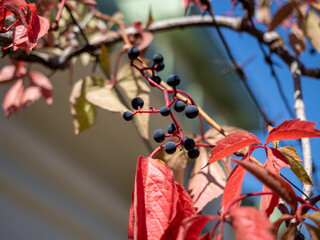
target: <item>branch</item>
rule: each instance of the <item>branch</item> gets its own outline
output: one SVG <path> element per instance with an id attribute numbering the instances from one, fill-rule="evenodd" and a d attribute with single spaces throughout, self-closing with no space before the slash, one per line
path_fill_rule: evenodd
<path id="1" fill-rule="evenodd" d="M 278 33 L 274 32 L 264 32 L 257 29 L 255 30 L 250 24 L 242 22 L 242 18 L 237 17 L 217 16 L 214 17 L 214 22 L 211 16 L 187 16 L 189 17 L 184 17 L 158 21 L 150 24 L 147 30 L 154 33 L 158 32 L 195 26 L 218 26 L 228 28 L 238 32 L 245 32 L 251 35 L 269 47 L 271 52 L 277 54 L 289 67 L 293 62 L 297 62 L 299 68 L 302 76 L 306 76 L 314 78 L 320 78 L 320 68 L 308 68 L 301 62 L 294 57 L 286 48 L 282 39 Z M 52 56 L 48 54 L 41 53 L 41 54 L 34 52 L 28 53 L 21 51 L 19 53 L 9 52 L 9 53 L 13 59 L 31 62 L 37 62 L 42 64 L 51 69 L 65 69 L 69 64 L 71 58 L 79 55 L 92 49 L 86 45 L 82 46 L 79 46 L 73 50 L 66 54 Z M 90 43 L 93 47 L 98 48 L 103 44 L 107 45 L 111 45 L 122 41 L 122 37 L 120 33 L 109 32 L 111 33 L 103 35 L 99 40 Z M 131 33 L 134 34 L 138 32 L 132 27 L 126 29 L 127 34 Z"/>
<path id="2" fill-rule="evenodd" d="M 297 117 L 301 119 L 302 120 L 306 120 L 305 107 L 302 95 L 301 80 L 301 72 L 299 68 L 299 66 L 297 62 L 293 62 L 290 67 L 290 70 L 292 74 L 294 83 L 294 107 Z M 312 179 L 312 163 L 311 148 L 310 139 L 308 138 L 302 138 L 301 141 L 303 153 L 304 167 L 310 178 Z M 303 192 L 309 197 L 313 196 L 312 195 L 312 186 L 310 185 L 304 185 L 303 188 Z"/>

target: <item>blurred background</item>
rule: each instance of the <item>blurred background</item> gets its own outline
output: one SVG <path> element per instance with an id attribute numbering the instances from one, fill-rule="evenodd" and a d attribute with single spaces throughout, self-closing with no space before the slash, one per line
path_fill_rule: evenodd
<path id="1" fill-rule="evenodd" d="M 99 110 L 96 125 L 77 136 L 74 133 L 68 98 L 72 87 L 69 81 L 69 71 L 58 71 L 50 78 L 54 86 L 53 95 L 54 103 L 50 108 L 41 100 L 6 120 L 4 113 L 0 114 L 0 236 L 5 240 L 30 239 L 62 240 L 83 239 L 97 240 L 104 239 L 127 239 L 127 224 L 133 186 L 136 162 L 139 155 L 149 156 L 150 151 L 138 134 L 131 123 L 123 120 L 120 114 Z M 186 29 L 157 33 L 146 57 L 150 57 L 159 51 L 165 58 L 166 69 L 159 75 L 164 79 L 171 74 L 179 74 L 183 80 L 181 88 L 187 91 L 220 125 L 232 125 L 252 131 L 262 138 L 266 136 L 266 131 L 262 129 L 263 123 L 256 109 L 237 76 L 232 71 L 228 71 L 230 64 L 213 28 L 186 28 Z M 270 71 L 262 67 L 260 54 L 248 49 L 251 45 L 258 49 L 255 42 L 226 30 L 225 33 L 235 54 L 236 58 L 243 62 L 253 54 L 258 60 L 248 65 L 249 81 L 268 116 L 277 123 L 287 119 L 288 115 L 275 89 L 264 84 L 271 79 Z M 160 1 L 148 0 L 97 1 L 100 11 L 110 15 L 119 11 L 123 13 L 125 23 L 130 24 L 136 18 L 146 23 L 151 8 L 153 18 L 157 20 L 184 16 L 184 11 L 181 0 L 164 0 Z M 92 65 L 84 68 L 78 60 L 74 68 L 73 81 L 77 80 L 91 74 Z M 151 116 L 149 130 L 150 134 L 158 128 L 166 129 L 169 123 L 167 119 Z M 163 103 L 163 95 L 152 88 L 150 105 L 159 106 Z M 183 123 L 185 129 L 191 132 L 199 132 L 196 122 L 188 120 Z M 231 8 L 228 2 L 217 6 L 221 14 Z M 33 68 L 50 75 L 50 71 L 34 64 Z M 3 85 L 0 90 L 2 100 L 9 86 Z M 288 89 L 288 97 L 293 106 L 292 85 Z M 251 184 L 248 191 L 261 190 L 261 186 Z M 188 14 L 198 14 L 197 7 L 190 8 Z M 290 84 L 290 76 L 281 75 L 286 81 Z M 1 67 L 9 63 L 5 59 L 1 59 Z M 312 121 L 319 120 L 316 114 Z M 156 146 L 151 138 L 152 146 Z"/>

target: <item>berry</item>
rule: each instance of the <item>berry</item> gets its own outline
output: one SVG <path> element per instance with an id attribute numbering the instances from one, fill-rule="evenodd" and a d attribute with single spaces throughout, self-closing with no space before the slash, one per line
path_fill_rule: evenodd
<path id="1" fill-rule="evenodd" d="M 150 78 L 155 82 L 155 83 L 160 84 L 161 80 L 162 79 L 158 76 L 154 76 Z M 150 85 L 154 87 L 154 86 L 151 82 Z"/>
<path id="2" fill-rule="evenodd" d="M 169 115 L 171 111 L 169 107 L 165 106 L 166 107 L 162 107 L 160 110 L 160 114 L 163 116 L 168 116 Z"/>
<path id="3" fill-rule="evenodd" d="M 126 111 L 125 113 L 124 111 L 123 117 L 126 121 L 130 121 L 133 117 L 133 116 L 132 112 L 128 111 Z"/>
<path id="4" fill-rule="evenodd" d="M 162 61 L 161 63 L 155 64 L 154 69 L 155 67 L 155 70 L 159 72 L 160 71 L 162 71 L 165 67 L 165 65 Z"/>
<path id="5" fill-rule="evenodd" d="M 174 103 L 174 107 L 175 111 L 180 112 L 182 112 L 185 108 L 185 103 L 182 101 L 177 101 Z"/>
<path id="6" fill-rule="evenodd" d="M 192 119 L 198 116 L 199 112 L 199 111 L 198 107 L 194 105 L 191 105 L 187 107 L 185 111 L 186 118 L 187 117 L 189 118 Z"/>
<path id="7" fill-rule="evenodd" d="M 195 148 L 195 141 L 193 139 L 189 138 L 188 138 L 184 140 L 184 146 L 187 151 L 189 151 Z"/>
<path id="8" fill-rule="evenodd" d="M 132 59 L 137 59 L 137 58 L 140 54 L 140 52 L 138 48 L 136 47 L 132 47 L 127 50 L 128 58 L 134 60 Z"/>
<path id="9" fill-rule="evenodd" d="M 176 130 L 176 125 L 173 123 L 172 123 L 168 126 L 167 131 L 170 135 L 171 134 Z"/>
<path id="10" fill-rule="evenodd" d="M 136 110 L 138 110 L 139 107 L 142 108 L 144 104 L 144 102 L 142 98 L 138 97 L 137 97 L 133 99 L 131 103 L 132 107 Z"/>
<path id="11" fill-rule="evenodd" d="M 167 79 L 167 84 L 172 87 L 178 86 L 180 83 L 180 77 L 177 75 L 170 75 Z"/>
<path id="12" fill-rule="evenodd" d="M 165 133 L 164 130 L 160 129 L 158 129 L 154 131 L 153 136 L 154 140 L 159 143 L 164 141 L 165 137 Z"/>
<path id="13" fill-rule="evenodd" d="M 195 146 L 192 150 L 188 151 L 188 156 L 190 159 L 194 159 L 198 157 L 199 157 L 200 153 L 198 148 L 196 147 Z"/>
<path id="14" fill-rule="evenodd" d="M 153 57 L 153 62 L 156 64 L 162 63 L 164 60 L 163 56 L 162 55 L 158 53 L 159 54 L 155 54 Z"/>
<path id="15" fill-rule="evenodd" d="M 176 150 L 176 144 L 174 142 L 170 141 L 169 141 L 165 144 L 164 149 L 166 152 L 166 153 L 171 154 L 173 154 Z"/>

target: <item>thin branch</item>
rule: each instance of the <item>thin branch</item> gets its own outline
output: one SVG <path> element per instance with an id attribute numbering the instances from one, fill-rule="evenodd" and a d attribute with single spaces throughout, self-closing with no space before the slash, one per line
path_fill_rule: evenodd
<path id="1" fill-rule="evenodd" d="M 301 81 L 301 72 L 299 68 L 298 62 L 293 62 L 290 67 L 291 72 L 293 77 L 294 85 L 294 98 L 295 102 L 294 107 L 297 117 L 301 119 L 302 120 L 306 120 L 305 107 L 302 94 Z M 312 161 L 311 148 L 310 139 L 308 138 L 301 139 L 304 163 L 304 167 L 310 178 L 312 179 Z M 309 197 L 313 196 L 312 195 L 312 190 L 313 190 L 311 185 L 304 185 L 303 188 L 303 192 Z"/>
<path id="2" fill-rule="evenodd" d="M 297 61 L 302 76 L 306 76 L 320 79 L 320 68 L 308 68 L 298 60 L 286 49 L 283 41 L 279 34 L 275 32 L 264 32 L 257 29 L 255 34 L 251 25 L 247 24 L 242 24 L 242 18 L 235 17 L 219 16 L 214 16 L 214 23 L 211 16 L 191 16 L 185 17 L 164 20 L 155 22 L 149 25 L 148 31 L 153 32 L 157 32 L 196 26 L 212 26 L 219 25 L 217 26 L 228 28 L 238 32 L 245 32 L 255 37 L 269 47 L 270 51 L 278 55 L 289 67 L 293 62 Z M 52 56 L 44 53 L 40 54 L 34 51 L 27 53 L 23 51 L 16 52 L 10 51 L 8 52 L 13 59 L 31 62 L 37 62 L 42 64 L 51 69 L 64 69 L 68 67 L 71 58 L 79 55 L 91 49 L 85 45 L 83 46 L 79 46 L 61 59 L 61 55 Z M 122 34 L 111 32 L 102 36 L 101 39 L 91 42 L 92 46 L 99 48 L 102 44 L 109 45 L 122 41 Z M 126 34 L 134 34 L 138 32 L 132 27 L 126 28 Z M 0 38 L 1 40 L 1 33 Z"/>
<path id="3" fill-rule="evenodd" d="M 258 111 L 262 117 L 264 122 L 266 126 L 270 125 L 274 125 L 272 123 L 267 117 L 265 113 L 262 109 L 258 101 L 250 87 L 247 81 L 247 78 L 244 72 L 241 67 L 237 64 L 235 59 L 220 29 L 219 25 L 215 23 L 215 19 L 213 15 L 212 17 L 213 23 L 215 27 L 219 37 L 222 43 L 231 62 L 234 69 L 245 88 L 253 102 Z"/>

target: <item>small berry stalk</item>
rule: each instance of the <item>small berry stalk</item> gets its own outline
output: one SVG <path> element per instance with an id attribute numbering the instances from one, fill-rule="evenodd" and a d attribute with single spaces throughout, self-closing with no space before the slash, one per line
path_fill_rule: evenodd
<path id="1" fill-rule="evenodd" d="M 166 81 L 168 85 L 172 87 L 172 89 L 168 90 L 161 86 L 162 79 L 157 75 L 155 73 L 163 70 L 165 66 L 164 62 L 164 58 L 160 53 L 153 55 L 153 64 L 150 66 L 144 66 L 144 61 L 139 57 L 140 53 L 137 47 L 132 47 L 127 50 L 128 57 L 131 61 L 131 66 L 139 71 L 144 78 L 148 81 L 151 86 L 156 88 L 163 92 L 165 101 L 165 105 L 159 109 L 150 108 L 150 110 L 142 110 L 144 103 L 143 99 L 139 97 L 134 98 L 131 103 L 132 107 L 135 111 L 131 112 L 127 111 L 123 114 L 123 118 L 128 121 L 132 120 L 133 116 L 137 114 L 148 113 L 159 113 L 165 117 L 170 116 L 172 120 L 167 129 L 167 135 L 163 129 L 156 129 L 153 134 L 153 139 L 158 143 L 164 142 L 166 138 L 176 137 L 178 141 L 168 141 L 154 150 L 149 157 L 154 157 L 162 148 L 167 154 L 172 154 L 176 152 L 178 146 L 182 146 L 187 152 L 188 157 L 191 159 L 196 159 L 200 153 L 198 147 L 214 148 L 214 145 L 207 144 L 200 141 L 205 140 L 204 135 L 202 118 L 199 114 L 199 110 L 196 104 L 189 94 L 184 91 L 177 88 L 181 81 L 180 77 L 177 75 L 171 75 L 167 77 Z M 185 116 L 190 119 L 198 117 L 201 133 L 201 138 L 197 142 L 192 139 L 185 136 L 182 129 L 175 116 L 171 108 L 176 112 L 180 113 L 184 111 Z M 178 98 L 178 93 L 183 95 L 188 99 L 184 101 Z M 138 62 L 142 66 L 137 66 Z"/>

